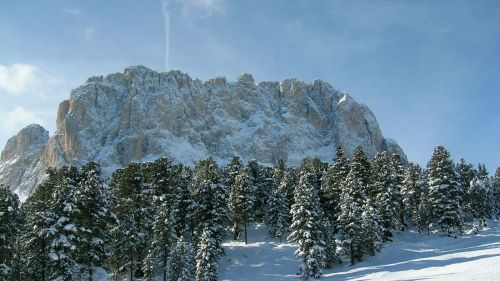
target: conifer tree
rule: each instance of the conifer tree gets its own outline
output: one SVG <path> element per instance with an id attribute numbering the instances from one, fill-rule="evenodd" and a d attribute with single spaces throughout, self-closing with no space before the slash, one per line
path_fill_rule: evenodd
<path id="1" fill-rule="evenodd" d="M 16 240 L 21 228 L 21 224 L 23 219 L 22 214 L 19 207 L 20 203 L 18 196 L 14 193 L 10 191 L 8 187 L 0 184 L 0 280 L 15 280 L 15 276 L 18 273 L 14 271 L 13 256 L 18 254 L 16 251 Z"/>
<path id="2" fill-rule="evenodd" d="M 322 211 L 320 206 L 319 197 L 316 189 L 311 182 L 310 175 L 306 167 L 302 167 L 301 175 L 299 182 L 294 191 L 294 203 L 291 208 L 292 222 L 291 226 L 292 232 L 287 239 L 298 244 L 298 248 L 295 252 L 295 256 L 302 258 L 302 264 L 299 271 L 303 278 L 307 280 L 309 277 L 318 278 L 322 275 L 321 268 L 325 266 L 325 250 L 324 233 L 321 225 L 323 217 Z"/>
<path id="3" fill-rule="evenodd" d="M 272 236 L 280 239 L 280 243 L 282 243 L 282 238 L 289 223 L 290 219 L 289 213 L 290 209 L 290 204 L 287 197 L 287 186 L 290 182 L 289 177 L 289 172 L 285 172 L 282 181 L 279 185 L 273 192 L 271 196 L 268 201 L 268 205 L 266 215 L 266 224 L 269 229 Z"/>
<path id="4" fill-rule="evenodd" d="M 78 262 L 86 272 L 89 281 L 93 280 L 93 276 L 95 268 L 103 266 L 107 257 L 107 254 L 105 246 L 109 239 L 107 225 L 112 222 L 112 215 L 109 210 L 111 202 L 110 195 L 101 178 L 101 169 L 98 163 L 92 162 L 82 166 L 81 169 L 82 178 L 79 182 L 76 193 L 76 204 L 79 212 L 76 218 L 78 227 L 80 228 L 81 234 L 80 240 L 78 244 Z"/>
<path id="5" fill-rule="evenodd" d="M 76 189 L 80 178 L 80 174 L 76 167 L 62 167 L 59 171 L 60 175 L 53 191 L 52 198 L 49 202 L 48 207 L 52 212 L 55 220 L 51 226 L 49 234 L 50 240 L 48 250 L 48 256 L 49 280 L 55 280 L 68 281 L 75 280 L 79 273 L 79 267 L 77 262 L 78 252 L 78 247 L 82 240 L 82 234 L 80 230 L 80 226 L 76 224 L 80 211 L 78 208 L 76 200 Z"/>
<path id="6" fill-rule="evenodd" d="M 255 189 L 247 168 L 243 166 L 238 173 L 230 189 L 229 198 L 229 215 L 233 223 L 234 239 L 238 239 L 240 228 L 242 224 L 244 226 L 245 244 L 247 244 L 247 225 L 252 217 L 252 213 L 254 209 L 255 193 Z"/>
<path id="7" fill-rule="evenodd" d="M 342 185 L 346 178 L 349 172 L 349 160 L 346 158 L 345 153 L 341 146 L 337 147 L 336 157 L 333 165 L 330 166 L 324 173 L 321 179 L 321 187 L 324 200 L 324 210 L 325 214 L 330 220 L 333 225 L 331 226 L 335 227 L 340 211 L 340 200 L 342 189 Z"/>
<path id="8" fill-rule="evenodd" d="M 372 187 L 368 193 L 368 199 L 375 200 L 377 209 L 380 213 L 381 225 L 383 228 L 383 240 L 386 241 L 392 236 L 392 232 L 398 228 L 399 224 L 399 208 L 400 208 L 398 192 L 398 185 L 396 172 L 389 156 L 386 152 L 378 153 L 374 158 L 372 166 L 373 174 L 373 182 Z"/>
<path id="9" fill-rule="evenodd" d="M 21 208 L 25 216 L 25 222 L 20 235 L 21 247 L 20 251 L 24 253 L 21 258 L 22 267 L 21 274 L 22 280 L 48 280 L 50 272 L 48 265 L 49 255 L 49 248 L 52 237 L 52 232 L 51 228 L 57 219 L 55 213 L 49 209 L 48 202 L 50 202 L 57 184 L 60 179 L 60 174 L 57 169 L 49 168 L 47 171 L 48 176 L 41 184 L 37 186 L 31 195 L 24 203 Z"/>
<path id="10" fill-rule="evenodd" d="M 491 211 L 491 206 L 489 203 L 489 193 L 488 186 L 483 182 L 484 181 L 477 176 L 472 179 L 468 192 L 468 195 L 470 199 L 470 209 L 474 219 L 478 220 L 478 227 L 481 227 L 485 225 L 485 220 L 490 217 Z"/>
<path id="11" fill-rule="evenodd" d="M 200 161 L 196 166 L 193 178 L 193 188 L 196 207 L 194 215 L 194 223 L 196 226 L 195 232 L 194 241 L 197 245 L 201 245 L 197 242 L 201 239 L 202 233 L 206 228 L 210 235 L 209 239 L 214 239 L 215 245 L 217 250 L 216 254 L 220 256 L 223 252 L 222 245 L 222 240 L 224 235 L 224 231 L 227 221 L 227 205 L 228 199 L 226 187 L 221 183 L 220 179 L 218 166 L 212 158 Z"/>
<path id="12" fill-rule="evenodd" d="M 432 211 L 432 219 L 436 226 L 449 235 L 454 232 L 462 233 L 463 229 L 463 218 L 460 206 L 461 199 L 460 194 L 460 187 L 456 179 L 455 169 L 449 153 L 443 146 L 437 146 L 434 150 L 432 157 L 428 164 L 429 205 Z"/>
<path id="13" fill-rule="evenodd" d="M 194 201 L 191 192 L 191 188 L 192 172 L 190 168 L 186 166 L 180 165 L 177 169 L 178 173 L 177 180 L 173 191 L 174 193 L 173 199 L 171 207 L 172 217 L 174 230 L 177 237 L 184 236 L 185 232 L 193 228 Z"/>
<path id="14" fill-rule="evenodd" d="M 234 156 L 224 169 L 225 184 L 228 188 L 232 186 L 234 182 L 236 177 L 243 166 L 243 165 L 239 156 Z"/>
<path id="15" fill-rule="evenodd" d="M 218 234 L 213 231 L 211 227 L 205 227 L 202 231 L 200 240 L 198 244 L 196 256 L 195 260 L 196 262 L 196 281 L 216 281 L 218 274 L 218 263 L 220 259 L 219 243 L 217 238 Z"/>
<path id="16" fill-rule="evenodd" d="M 340 212 L 338 220 L 339 238 L 338 247 L 340 253 L 349 256 L 352 266 L 356 260 L 361 260 L 363 256 L 363 251 L 362 247 L 363 241 L 363 226 L 362 215 L 365 198 L 364 192 L 363 179 L 358 177 L 358 173 L 351 169 L 344 183 L 344 187 L 342 188 L 341 199 Z"/>
<path id="17" fill-rule="evenodd" d="M 152 216 L 151 211 L 152 191 L 148 185 L 146 185 L 143 167 L 137 163 L 130 163 L 126 168 L 114 171 L 111 182 L 111 188 L 114 198 L 111 210 L 116 218 L 116 222 L 111 227 L 110 233 L 111 237 L 111 254 L 110 261 L 112 276 L 116 276 L 128 272 L 130 280 L 144 275 L 143 269 L 143 264 L 148 248 L 149 235 L 152 228 Z"/>
<path id="18" fill-rule="evenodd" d="M 179 236 L 170 254 L 170 256 L 168 268 L 169 268 L 170 280 L 181 281 L 187 281 L 192 280 L 193 264 L 193 254 L 191 249 L 190 244 L 185 242 L 183 236 Z"/>
<path id="19" fill-rule="evenodd" d="M 423 221 L 421 215 L 421 206 L 422 198 L 423 194 L 426 190 L 424 186 L 424 181 L 421 167 L 417 164 L 410 162 L 407 168 L 405 173 L 405 177 L 403 183 L 402 193 L 403 201 L 406 211 L 410 216 L 412 221 L 417 228 L 418 233 L 420 233 L 424 226 Z"/>
<path id="20" fill-rule="evenodd" d="M 457 181 L 459 185 L 459 191 L 462 201 L 460 205 L 465 218 L 469 221 L 473 219 L 470 207 L 471 201 L 470 203 L 469 193 L 470 185 L 472 181 L 476 175 L 476 172 L 473 165 L 466 163 L 462 157 L 459 162 L 456 166 Z"/>
<path id="21" fill-rule="evenodd" d="M 396 195 L 396 199 L 398 205 L 396 209 L 398 218 L 397 226 L 400 230 L 404 230 L 407 226 L 405 219 L 407 215 L 405 211 L 402 194 L 401 193 L 404 184 L 405 172 L 405 168 L 403 167 L 403 163 L 400 155 L 395 153 L 390 155 L 390 160 L 395 173 Z"/>
<path id="22" fill-rule="evenodd" d="M 363 212 L 361 216 L 362 220 L 363 241 L 363 245 L 362 247 L 365 252 L 370 255 L 373 256 L 382 249 L 382 244 L 383 240 L 382 238 L 383 228 L 380 223 L 381 221 L 378 211 L 371 203 L 370 199 L 367 199 L 363 207 Z"/>
<path id="23" fill-rule="evenodd" d="M 492 195 L 494 203 L 494 214 L 498 220 L 499 217 L 500 219 L 500 167 L 496 169 L 495 175 L 493 183 L 493 195 Z"/>

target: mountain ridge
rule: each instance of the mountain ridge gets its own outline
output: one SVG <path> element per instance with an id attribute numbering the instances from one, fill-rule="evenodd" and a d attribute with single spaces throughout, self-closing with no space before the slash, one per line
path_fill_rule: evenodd
<path id="1" fill-rule="evenodd" d="M 356 147 L 362 146 L 369 157 L 380 151 L 400 154 L 406 160 L 404 152 L 394 140 L 384 138 L 374 115 L 366 105 L 358 103 L 346 93 L 335 89 L 328 83 L 321 80 L 314 80 L 309 83 L 292 78 L 280 82 L 272 81 L 256 83 L 251 74 L 243 74 L 233 82 L 229 82 L 223 77 L 212 78 L 204 82 L 180 71 L 158 72 L 143 66 L 131 66 L 121 72 L 88 78 L 84 84 L 72 90 L 69 99 L 62 101 L 59 105 L 56 121 L 56 132 L 49 138 L 44 128 L 32 125 L 30 130 L 22 130 L 8 142 L 3 151 L 0 163 L 0 182 L 8 185 L 24 198 L 30 194 L 32 189 L 42 180 L 46 168 L 67 165 L 79 165 L 91 161 L 97 161 L 103 166 L 103 170 L 108 176 L 115 169 L 134 161 L 144 162 L 167 156 L 189 165 L 210 155 L 223 165 L 233 156 L 238 155 L 245 161 L 255 159 L 261 163 L 271 165 L 283 158 L 289 165 L 297 165 L 303 157 L 316 156 L 329 161 L 333 158 L 337 145 L 344 147 L 348 156 L 352 156 Z M 14 140 L 20 139 L 19 145 L 14 146 Z"/>

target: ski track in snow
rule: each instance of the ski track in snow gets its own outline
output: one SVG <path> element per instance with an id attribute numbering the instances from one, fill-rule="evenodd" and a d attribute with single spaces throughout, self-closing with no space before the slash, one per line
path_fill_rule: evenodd
<path id="1" fill-rule="evenodd" d="M 500 280 L 500 221 L 489 221 L 489 227 L 485 228 L 477 235 L 467 235 L 457 238 L 442 237 L 416 233 L 411 231 L 396 234 L 392 242 L 385 243 L 383 250 L 374 257 L 369 257 L 353 266 L 349 265 L 347 261 L 330 269 L 324 270 L 324 276 L 319 280 L 398 280 L 402 281 L 417 280 L 451 280 L 455 281 L 468 280 L 491 281 Z M 279 280 L 302 280 L 296 274 L 300 261 L 293 256 L 296 246 L 285 242 L 281 245 L 278 240 L 270 238 L 264 225 L 252 225 L 249 229 L 249 245 L 236 241 L 229 241 L 223 244 L 227 254 L 221 262 L 219 273 L 219 280 L 227 281 L 248 280 L 264 280 L 268 281 Z"/>

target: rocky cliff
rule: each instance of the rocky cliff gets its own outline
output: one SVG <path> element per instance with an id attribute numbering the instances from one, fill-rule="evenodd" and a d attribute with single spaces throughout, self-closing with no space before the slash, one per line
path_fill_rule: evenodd
<path id="1" fill-rule="evenodd" d="M 9 186 L 24 198 L 42 178 L 47 167 L 66 165 L 78 165 L 90 161 L 98 161 L 108 175 L 115 169 L 133 161 L 150 161 L 162 156 L 169 156 L 181 162 L 191 164 L 198 160 L 211 156 L 221 163 L 226 163 L 233 155 L 239 155 L 244 161 L 255 159 L 262 163 L 273 164 L 282 158 L 289 164 L 298 164 L 301 159 L 307 156 L 316 156 L 329 161 L 334 157 L 337 143 L 344 147 L 348 155 L 352 155 L 357 146 L 362 146 L 369 156 L 383 150 L 400 154 L 405 158 L 403 151 L 394 141 L 384 138 L 373 114 L 366 106 L 358 103 L 345 93 L 336 90 L 326 82 L 315 80 L 309 83 L 290 78 L 281 82 L 264 82 L 256 84 L 251 74 L 243 74 L 234 82 L 229 82 L 223 77 L 215 78 L 205 82 L 191 79 L 187 74 L 177 71 L 159 73 L 142 66 L 127 67 L 124 72 L 89 78 L 85 84 L 73 90 L 69 99 L 60 103 L 57 118 L 57 131 L 49 139 L 47 131 L 37 125 L 31 125 L 21 131 L 8 142 L 2 154 L 0 164 L 0 181 Z"/>

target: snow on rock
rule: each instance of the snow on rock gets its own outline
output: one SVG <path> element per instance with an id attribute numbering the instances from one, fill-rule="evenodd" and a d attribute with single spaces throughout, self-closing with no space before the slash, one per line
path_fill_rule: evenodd
<path id="1" fill-rule="evenodd" d="M 280 158 L 295 166 L 306 156 L 316 156 L 331 162 L 337 144 L 342 145 L 348 156 L 352 156 L 357 146 L 362 146 L 369 156 L 383 150 L 399 153 L 406 159 L 402 150 L 396 143 L 383 137 L 373 113 L 365 106 L 356 102 L 348 95 L 335 89 L 327 83 L 317 79 L 309 83 L 293 79 L 287 79 L 281 82 L 263 82 L 256 84 L 251 74 L 243 74 L 234 82 L 228 82 L 222 77 L 203 82 L 179 71 L 159 73 L 143 66 L 127 67 L 124 72 L 89 78 L 84 85 L 72 90 L 69 100 L 60 103 L 56 121 L 57 130 L 51 139 L 42 127 L 32 134 L 37 143 L 30 146 L 22 145 L 15 151 L 10 141 L 4 150 L 0 164 L 0 182 L 8 185 L 24 198 L 43 177 L 46 168 L 65 165 L 80 165 L 89 161 L 98 161 L 109 176 L 112 170 L 134 161 L 142 162 L 168 156 L 186 164 L 192 164 L 198 160 L 211 156 L 222 164 L 238 154 L 244 162 L 253 159 L 265 164 L 275 164 Z"/>

